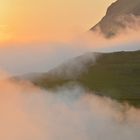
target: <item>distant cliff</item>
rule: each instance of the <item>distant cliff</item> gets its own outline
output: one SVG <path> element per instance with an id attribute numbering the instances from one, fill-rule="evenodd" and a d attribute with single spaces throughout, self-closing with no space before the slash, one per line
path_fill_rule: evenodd
<path id="1" fill-rule="evenodd" d="M 125 29 L 127 26 L 131 26 L 132 29 L 133 27 L 133 25 L 132 24 L 136 22 L 140 22 L 140 0 L 118 0 L 112 4 L 111 5 L 107 10 L 106 14 L 97 25 L 96 25 L 89 30 L 94 31 L 98 30 L 96 29 L 100 29 L 100 30 L 106 37 L 110 37 L 116 35 L 121 29 Z"/>

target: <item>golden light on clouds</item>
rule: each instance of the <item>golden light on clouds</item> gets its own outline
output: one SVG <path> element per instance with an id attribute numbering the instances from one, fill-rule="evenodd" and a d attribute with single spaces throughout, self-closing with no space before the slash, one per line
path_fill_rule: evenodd
<path id="1" fill-rule="evenodd" d="M 114 0 L 76 0 L 78 1 L 72 0 L 67 0 L 69 1 L 63 0 L 0 0 L 0 41 L 5 41 L 9 40 L 18 41 L 22 41 L 26 42 L 31 41 L 44 41 L 56 39 L 60 39 L 67 38 L 73 35 L 74 34 L 78 34 L 84 32 L 98 22 L 105 13 L 106 9 Z"/>

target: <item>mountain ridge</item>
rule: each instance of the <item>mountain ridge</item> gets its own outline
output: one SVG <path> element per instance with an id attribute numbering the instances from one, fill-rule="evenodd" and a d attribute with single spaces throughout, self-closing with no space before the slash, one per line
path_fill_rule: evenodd
<path id="1" fill-rule="evenodd" d="M 51 89 L 51 90 L 61 86 L 66 85 L 70 83 L 77 83 L 81 85 L 86 89 L 90 91 L 94 91 L 97 95 L 110 97 L 111 98 L 124 102 L 124 101 L 128 102 L 133 105 L 138 106 L 140 107 L 140 49 L 139 51 L 123 52 L 125 51 L 119 52 L 107 53 L 103 53 L 96 59 L 96 63 L 95 61 L 91 62 L 89 58 L 89 62 L 90 63 L 86 62 L 86 70 L 82 71 L 78 76 L 79 77 L 69 77 L 65 76 L 65 71 L 67 71 L 68 67 L 62 67 L 62 71 L 60 75 L 56 75 L 49 72 L 45 74 L 44 74 L 39 78 L 33 81 L 32 82 L 36 85 L 43 88 Z M 76 61 L 76 57 L 74 61 L 75 63 Z"/>
<path id="2" fill-rule="evenodd" d="M 135 23 L 136 23 L 140 24 L 140 0 L 117 0 L 117 1 L 111 4 L 108 8 L 105 16 L 94 26 L 89 30 L 92 31 L 97 31 L 99 30 L 105 37 L 109 37 L 108 38 L 118 34 L 123 28 L 123 30 L 126 29 L 128 27 L 134 29 L 135 29 Z"/>

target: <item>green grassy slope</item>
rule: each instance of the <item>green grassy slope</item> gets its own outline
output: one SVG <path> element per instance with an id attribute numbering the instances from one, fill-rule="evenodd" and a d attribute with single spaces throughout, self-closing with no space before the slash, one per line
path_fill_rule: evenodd
<path id="1" fill-rule="evenodd" d="M 43 75 L 42 77 L 35 80 L 34 83 L 44 88 L 53 88 L 66 84 L 66 83 L 74 81 L 79 83 L 89 90 L 94 91 L 98 94 L 104 96 L 108 96 L 114 99 L 116 99 L 120 101 L 126 101 L 136 106 L 140 106 L 140 51 L 137 51 L 133 52 L 126 52 L 106 53 L 102 54 L 97 60 L 95 64 L 94 65 L 89 63 L 88 66 L 86 64 L 87 70 L 82 72 L 78 77 L 74 78 L 66 77 L 63 75 L 56 76 L 49 73 Z M 65 67 L 66 71 L 67 67 Z"/>

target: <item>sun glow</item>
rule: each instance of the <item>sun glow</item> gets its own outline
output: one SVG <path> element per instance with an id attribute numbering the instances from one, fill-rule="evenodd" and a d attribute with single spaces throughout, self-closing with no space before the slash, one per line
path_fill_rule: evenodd
<path id="1" fill-rule="evenodd" d="M 8 25 L 0 25 L 0 43 L 6 42 L 12 40 L 13 36 L 12 33 L 9 28 Z"/>
<path id="2" fill-rule="evenodd" d="M 78 1 L 72 0 L 68 1 L 62 0 L 46 0 L 48 1 L 42 0 L 0 0 L 0 42 L 7 42 L 11 41 L 22 42 L 37 41 L 41 41 L 65 39 L 69 38 L 75 34 L 75 35 L 86 31 L 91 27 L 98 22 L 105 13 L 106 9 L 110 3 L 115 0 L 92 0 L 94 1 L 88 0 L 76 0 Z"/>

